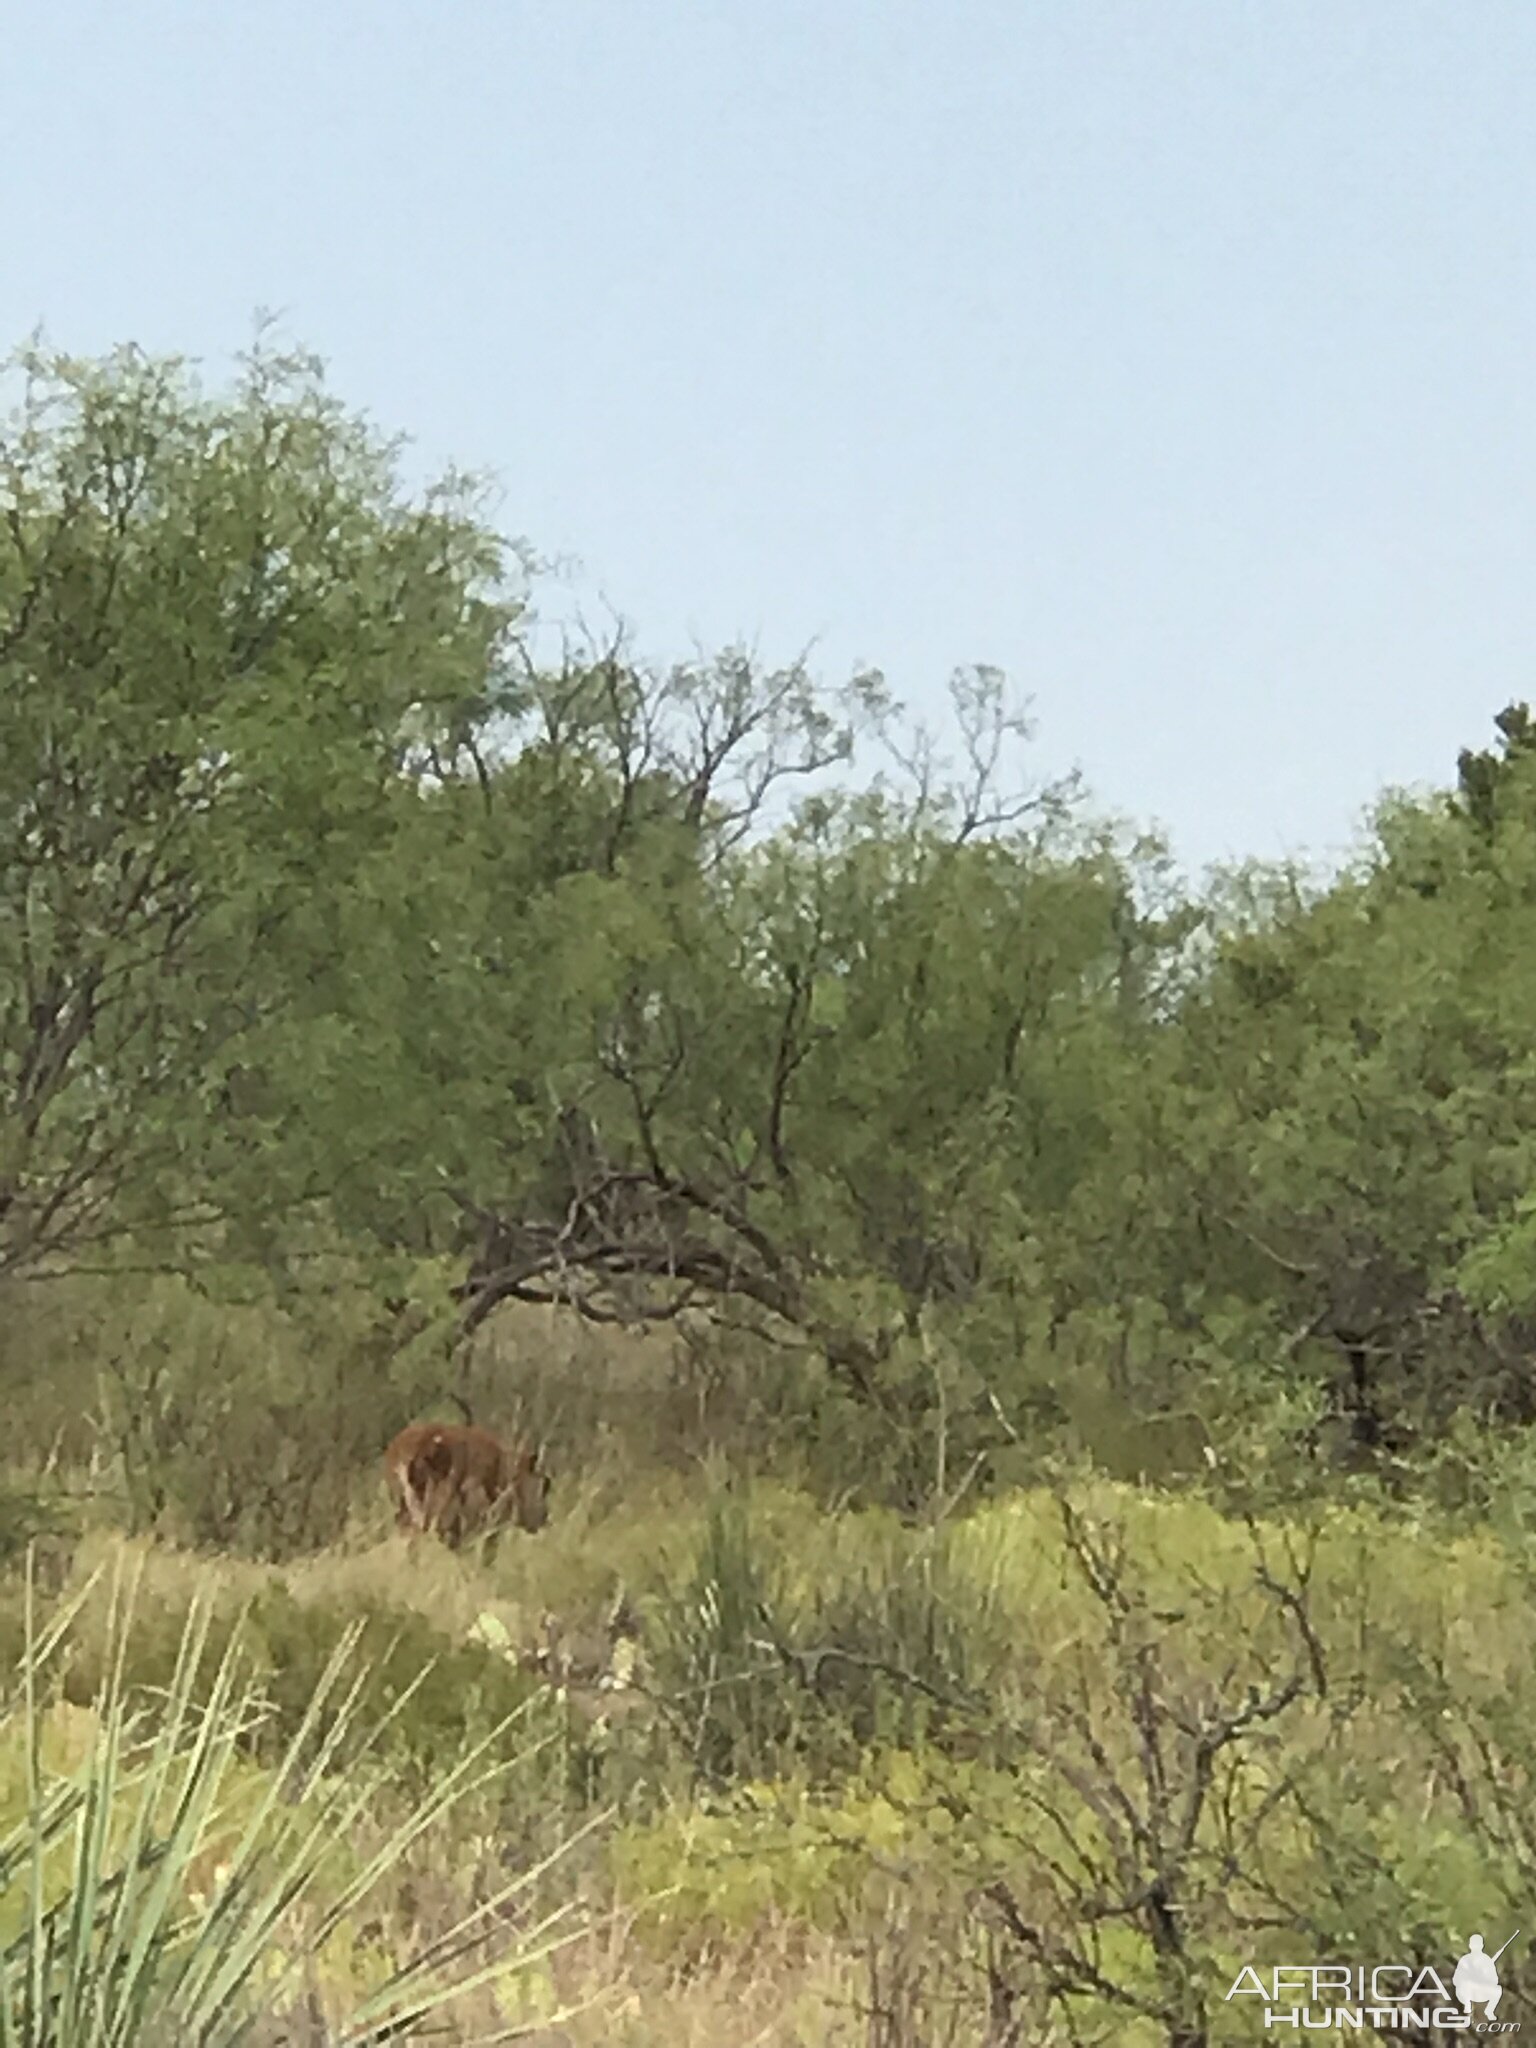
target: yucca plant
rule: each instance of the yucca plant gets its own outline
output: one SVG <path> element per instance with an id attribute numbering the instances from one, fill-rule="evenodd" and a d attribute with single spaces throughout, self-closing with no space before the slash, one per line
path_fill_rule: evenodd
<path id="1" fill-rule="evenodd" d="M 241 1757 L 241 1739 L 264 1711 L 236 1629 L 210 1674 L 205 1666 L 212 1604 L 203 1596 L 189 1612 L 170 1686 L 150 1703 L 132 1701 L 124 1674 L 136 1585 L 117 1570 L 110 1585 L 109 1646 L 84 1759 L 66 1771 L 44 1767 L 50 1665 L 101 1573 L 41 1626 L 28 1570 L 25 1659 L 11 1694 L 0 1706 L 0 1741 L 18 1745 L 25 1761 L 25 1815 L 0 1838 L 0 2048 L 227 2048 L 297 2002 L 327 1946 L 412 1845 L 453 1807 L 528 1756 L 531 1744 L 504 1755 L 521 1706 L 470 1751 L 370 1853 L 357 1850 L 358 1826 L 386 1789 L 376 1741 L 412 1694 L 409 1686 L 370 1731 L 357 1730 L 366 1669 L 353 1670 L 357 1630 L 345 1632 L 277 1769 L 256 1775 Z M 334 2048 L 419 2038 L 416 2028 L 454 2002 L 491 1983 L 506 1991 L 581 1931 L 568 1907 L 499 1938 L 506 1910 L 604 1817 L 598 1816 L 427 1946 L 397 1962 L 327 2035 Z M 508 2040 L 521 2028 L 501 2023 L 496 2032 L 460 2039 Z"/>
<path id="2" fill-rule="evenodd" d="M 803 1721 L 803 1688 L 773 1651 L 779 1595 L 768 1547 L 741 1497 L 721 1493 L 712 1500 L 688 1581 L 656 1601 L 652 1631 L 657 1695 L 665 1700 L 671 1724 L 698 1776 L 716 1784 L 775 1774 L 792 1751 Z"/>

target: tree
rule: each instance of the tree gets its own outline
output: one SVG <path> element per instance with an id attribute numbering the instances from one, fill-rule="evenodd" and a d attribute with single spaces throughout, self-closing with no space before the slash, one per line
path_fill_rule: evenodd
<path id="1" fill-rule="evenodd" d="M 266 1083 L 281 1063 L 345 1065 L 350 1019 L 334 1010 L 328 1046 L 297 997 L 333 971 L 351 874 L 395 827 L 402 783 L 435 747 L 515 701 L 513 561 L 479 517 L 473 489 L 453 478 L 414 503 L 400 492 L 393 450 L 328 394 L 316 363 L 260 344 L 227 394 L 206 396 L 184 366 L 123 350 L 98 363 L 28 349 L 9 365 L 15 404 L 0 436 L 0 1274 L 80 1255 L 115 1234 L 164 1230 L 247 1206 L 277 1208 L 325 1189 L 286 1154 Z"/>
<path id="2" fill-rule="evenodd" d="M 1536 728 L 1528 704 L 1509 704 L 1494 720 L 1502 745 L 1502 751 L 1462 749 L 1458 757 L 1457 789 L 1451 803 L 1452 814 L 1462 818 L 1485 838 L 1493 837 L 1499 820 L 1501 787 L 1510 781 L 1510 771 L 1536 753 Z"/>
<path id="3" fill-rule="evenodd" d="M 1295 1383 L 1318 1385 L 1351 1457 L 1369 1459 L 1438 1433 L 1464 1405 L 1519 1424 L 1536 1419 L 1529 1220 L 1536 1177 L 1535 989 L 1525 933 L 1536 888 L 1536 777 L 1518 718 L 1504 718 L 1510 751 L 1489 779 L 1463 755 L 1461 797 L 1383 802 L 1374 841 L 1351 870 L 1310 891 L 1286 875 L 1250 877 L 1246 906 L 1233 891 L 1202 983 L 1179 1010 L 1170 1098 L 1183 1106 L 1157 1172 L 1159 1213 L 1182 1218 L 1166 1244 L 1165 1299 L 1197 1300 L 1205 1311 L 1244 1302 L 1270 1324 L 1270 1356 Z"/>
<path id="4" fill-rule="evenodd" d="M 927 1307 L 959 1304 L 999 1279 L 1021 1229 L 1052 1216 L 1100 1150 L 1107 1073 L 1131 1061 L 1187 928 L 1139 904 L 1140 874 L 1105 834 L 1075 827 L 1067 788 L 1009 790 L 992 743 L 1015 727 L 999 677 L 966 678 L 957 694 L 968 767 L 947 778 L 912 746 L 898 787 L 809 793 L 776 831 L 747 834 L 772 760 L 787 774 L 818 760 L 817 733 L 781 678 L 732 668 L 692 686 L 682 731 L 657 679 L 589 677 L 584 737 L 569 716 L 584 679 L 565 687 L 558 731 L 485 782 L 484 938 L 468 951 L 488 968 L 458 1010 L 481 1034 L 456 1190 L 471 1236 L 465 1322 L 473 1329 L 506 1301 L 566 1300 L 593 1320 L 667 1320 L 700 1308 L 812 1346 L 859 1397 L 911 1419 L 889 1364 Z M 587 854 L 530 889 L 530 836 L 547 852 L 578 814 Z M 616 702 L 662 768 L 642 777 L 589 708 Z M 793 720 L 750 770 L 708 733 L 765 735 L 787 703 Z M 543 790 L 561 776 L 571 796 L 546 808 Z M 745 799 L 717 794 L 733 775 Z M 933 1390 L 909 1389 L 921 1413 Z"/>

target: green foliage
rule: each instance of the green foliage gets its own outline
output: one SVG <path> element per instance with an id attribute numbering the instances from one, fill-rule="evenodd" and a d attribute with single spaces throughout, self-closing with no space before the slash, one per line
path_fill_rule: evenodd
<path id="1" fill-rule="evenodd" d="M 515 1944 L 466 1973 L 459 1965 L 483 1941 L 484 1907 L 399 1967 L 358 1941 L 358 1912 L 422 1833 L 461 1801 L 507 1728 L 505 1721 L 457 1758 L 419 1805 L 357 1856 L 359 1823 L 378 1803 L 383 1778 L 353 1733 L 359 1710 L 357 1687 L 342 1688 L 358 1632 L 352 1629 L 322 1666 L 268 1775 L 243 1772 L 237 1756 L 266 1702 L 242 1670 L 236 1639 L 208 1666 L 208 1608 L 187 1615 L 169 1684 L 150 1709 L 134 1705 L 124 1676 L 133 1607 L 114 1586 L 106 1665 L 86 1723 L 65 1759 L 49 1737 L 46 1674 L 74 1619 L 68 1608 L 28 1636 L 27 1653 L 0 1726 L 0 1755 L 22 1764 L 20 1808 L 0 1840 L 0 1893 L 16 1903 L 0 1937 L 0 2042 L 9 2048 L 193 2038 L 211 2044 L 245 2038 L 257 2013 L 285 2014 L 317 1980 L 336 1940 L 370 1979 L 335 2017 L 335 2038 L 361 2043 L 391 2038 L 480 1987 L 513 1980 L 522 1961 Z M 490 1905 L 502 1907 L 529 1888 L 519 1876 Z M 538 1939 L 526 1943 L 526 1964 L 540 1961 Z"/>
<path id="2" fill-rule="evenodd" d="M 527 1741 L 550 1735 L 532 1708 L 544 1701 L 544 1685 L 490 1650 L 473 1643 L 457 1644 L 421 1617 L 404 1610 L 350 1601 L 343 1607 L 313 1600 L 301 1601 L 278 1586 L 260 1593 L 249 1610 L 250 1653 L 272 1715 L 263 1742 L 282 1744 L 292 1739 L 341 1626 L 354 1630 L 368 1677 L 359 1694 L 359 1712 L 390 1720 L 375 1749 L 396 1781 L 420 1793 L 442 1778 L 460 1756 L 483 1747 L 494 1731 L 520 1723 Z"/>
<path id="3" fill-rule="evenodd" d="M 285 1287 L 262 1270 L 202 1272 L 202 1284 L 131 1272 L 75 1282 L 71 1322 L 55 1330 L 54 1366 L 88 1390 L 97 1456 L 107 1462 L 124 1523 L 134 1532 L 152 1529 L 183 1543 L 262 1557 L 286 1557 L 336 1540 L 352 1512 L 357 1474 L 377 1459 L 389 1434 L 391 1409 L 403 1424 L 421 1398 L 419 1350 L 431 1351 L 428 1385 L 434 1396 L 441 1382 L 440 1338 L 427 1316 L 421 1339 L 396 1336 L 357 1262 L 317 1244 L 309 1252 L 305 1285 Z M 418 1281 L 418 1293 L 428 1298 L 429 1274 Z"/>
<path id="4" fill-rule="evenodd" d="M 1192 897 L 1156 844 L 1089 816 L 1074 783 L 1031 787 L 1014 752 L 1029 733 L 994 671 L 960 671 L 950 690 L 957 759 L 906 728 L 874 673 L 832 690 L 734 651 L 658 672 L 615 645 L 539 668 L 520 639 L 521 565 L 462 478 L 407 496 L 391 448 L 333 398 L 311 360 L 259 345 L 223 393 L 127 349 L 95 364 L 24 351 L 0 458 L 0 1279 L 88 1259 L 114 1276 L 164 1264 L 253 1309 L 224 1327 L 141 1295 L 107 1348 L 108 1438 L 134 1522 L 272 1555 L 336 1533 L 379 1379 L 403 1408 L 440 1394 L 436 1343 L 509 1301 L 573 1300 L 594 1319 L 717 1315 L 762 1381 L 749 1399 L 805 1470 L 836 1441 L 849 1496 L 930 1515 L 950 1489 L 1033 1477 L 1063 1453 L 1130 1475 L 1201 1476 L 1211 1453 L 1272 1490 L 1354 1466 L 1412 1487 L 1458 1415 L 1533 1422 L 1536 991 L 1521 934 L 1536 883 L 1536 756 L 1521 706 L 1500 715 L 1498 750 L 1463 752 L 1452 796 L 1385 800 L 1361 857 L 1331 881 L 1250 866 Z M 414 1304 L 413 1358 L 319 1305 L 340 1269 Z M 841 773 L 872 738 L 900 769 L 860 786 Z"/>
<path id="5" fill-rule="evenodd" d="M 712 1500 L 691 1572 L 675 1590 L 668 1588 L 657 1602 L 653 1619 L 651 1660 L 658 1689 L 669 1701 L 672 1718 L 691 1768 L 706 1781 L 722 1782 L 777 1765 L 792 1753 L 797 1724 L 796 1701 L 774 1664 L 770 1635 L 776 1590 L 745 1501 L 722 1492 Z"/>
<path id="6" fill-rule="evenodd" d="M 649 1824 L 634 1824 L 617 1830 L 610 1851 L 623 1897 L 643 1905 L 645 1928 L 667 1949 L 697 1947 L 750 1934 L 760 1926 L 784 1919 L 827 1930 L 846 1923 L 863 1891 L 872 1851 L 891 1848 L 902 1840 L 901 1817 L 878 1796 L 852 1787 L 838 1800 L 814 1800 L 802 1784 L 782 1781 L 741 1785 L 718 1806 L 673 1813 Z"/>
<path id="7" fill-rule="evenodd" d="M 1339 1425 L 1365 1454 L 1443 1427 L 1463 1403 L 1521 1422 L 1531 1416 L 1518 1246 L 1532 1170 L 1530 976 L 1515 934 L 1526 913 L 1533 876 L 1527 767 L 1510 767 L 1493 840 L 1468 834 L 1459 818 L 1402 805 L 1385 807 L 1373 863 L 1310 902 L 1298 896 L 1225 941 L 1202 999 L 1182 1019 L 1195 1116 L 1180 1145 L 1192 1206 L 1212 1245 L 1180 1247 L 1186 1267 L 1223 1268 L 1232 1288 L 1268 1305 L 1297 1377 L 1324 1373 Z"/>
<path id="8" fill-rule="evenodd" d="M 253 1687 L 259 1688 L 263 1711 L 242 1737 L 241 1753 L 270 1768 L 301 1734 L 313 1695 L 343 1634 L 354 1640 L 361 1671 L 354 1702 L 358 1715 L 381 1726 L 372 1751 L 393 1786 L 419 1796 L 451 1770 L 459 1757 L 483 1746 L 493 1730 L 517 1726 L 528 1757 L 543 1760 L 503 1788 L 534 1836 L 543 1834 L 542 1813 L 560 1779 L 564 1721 L 542 1680 L 479 1641 L 461 1641 L 411 1608 L 382 1598 L 297 1596 L 279 1580 L 263 1580 L 241 1601 L 232 1589 L 214 1601 L 191 1574 L 141 1604 L 127 1646 L 116 1645 L 98 1602 L 86 1607 L 58 1661 L 63 1699 L 87 1708 L 112 1675 L 113 1657 L 120 1658 L 115 1680 L 134 1703 L 161 1695 L 173 1684 L 190 1615 L 197 1610 L 212 1656 L 222 1656 L 236 1637 Z"/>
<path id="9" fill-rule="evenodd" d="M 805 1746 L 778 1767 L 629 1818 L 611 1844 L 615 1875 L 651 1943 L 674 1959 L 737 1946 L 786 1923 L 846 1940 L 883 1941 L 896 1897 L 911 1909 L 910 1940 L 964 1924 L 985 1937 L 985 1957 L 952 1942 L 941 1988 L 958 2010 L 997 2015 L 1000 2000 L 1043 2035 L 1052 2021 L 1087 2038 L 1099 2026 L 1152 2045 L 1217 2022 L 1216 2003 L 1241 1966 L 1333 1958 L 1417 1958 L 1442 1968 L 1456 1932 L 1517 1921 L 1534 1850 L 1525 1791 L 1535 1760 L 1516 1699 L 1532 1636 L 1521 1552 L 1359 1509 L 1244 1526 L 1191 1503 L 1097 1486 L 1064 1500 L 1022 1499 L 957 1527 L 942 1551 L 946 1610 L 978 1682 L 947 1729 L 866 1724 L 867 1747 Z M 841 1594 L 852 1611 L 891 1535 L 853 1518 L 786 1562 L 777 1612 L 793 1607 L 798 1571 L 812 1573 L 832 1609 Z"/>
<path id="10" fill-rule="evenodd" d="M 800 1771 L 817 1783 L 844 1774 L 871 1748 L 935 1746 L 974 1751 L 979 1701 L 996 1701 L 1013 1645 L 1015 1617 L 1001 1596 L 1006 1557 L 1014 1554 L 1017 1532 L 982 1539 L 969 1527 L 911 1530 L 876 1518 L 846 1517 L 830 1525 L 827 1542 L 808 1552 L 779 1514 L 757 1510 L 749 1497 L 737 1490 L 714 1495 L 690 1567 L 648 1601 L 646 1653 L 649 1686 L 664 1703 L 673 1750 L 696 1780 L 713 1788 Z"/>
<path id="11" fill-rule="evenodd" d="M 271 1084 L 319 987 L 340 971 L 350 872 L 390 832 L 412 740 L 431 739 L 469 703 L 492 704 L 509 609 L 497 544 L 475 520 L 473 497 L 452 482 L 413 506 L 397 490 L 392 451 L 334 401 L 311 360 L 258 347 L 229 395 L 205 397 L 183 367 L 124 350 L 97 364 L 27 350 L 9 366 L 15 406 L 0 438 L 0 617 L 0 1224 L 0 1269 L 20 1269 L 123 1231 L 190 1222 L 217 1194 L 264 1218 L 305 1192 L 311 1158 L 287 1146 Z M 380 1050 L 331 1007 L 331 1031 L 306 1033 L 305 1085 L 323 1111 L 329 1079 Z"/>
<path id="12" fill-rule="evenodd" d="M 1442 1956 L 1448 1929 L 1515 1910 L 1536 1876 L 1527 1794 L 1536 1759 L 1512 1701 L 1535 1650 L 1529 1593 L 1536 1413 L 1536 727 L 1512 705 L 1443 795 L 1384 798 L 1358 857 L 1333 877 L 1253 864 L 1189 891 L 1160 850 L 1016 772 L 1027 729 L 992 670 L 953 679 L 954 761 L 905 723 L 873 673 L 833 690 L 735 651 L 656 671 L 616 644 L 541 667 L 521 638 L 522 565 L 464 479 L 407 495 L 391 447 L 334 399 L 311 360 L 259 346 L 212 396 L 178 363 L 19 355 L 0 455 L 0 1372 L 8 1426 L 0 1563 L 45 1536 L 56 1575 L 99 1521 L 222 1555 L 225 1593 L 197 1608 L 186 1561 L 129 1634 L 87 1601 L 0 1738 L 0 1819 L 22 1854 L 0 1914 L 0 2039 L 34 2039 L 94 1999 L 125 2041 L 211 2014 L 216 1977 L 257 2006 L 331 1909 L 270 1945 L 253 1876 L 200 1921 L 191 1815 L 261 1811 L 260 1854 L 286 1841 L 271 1786 L 310 1769 L 296 1815 L 330 1812 L 323 1697 L 340 1634 L 365 1656 L 352 1711 L 377 1719 L 378 1796 L 425 1793 L 516 1724 L 537 1760 L 464 1803 L 461 1824 L 534 1866 L 572 1809 L 623 1805 L 617 1872 L 666 1949 L 790 1924 L 868 1948 L 881 2011 L 935 2037 L 948 1988 L 978 2035 L 1201 2039 L 1211 1987 L 1276 1922 L 1319 1947 Z M 353 1521 L 392 1428 L 471 1385 L 487 1419 L 555 1437 L 556 1523 L 494 1559 L 402 1560 Z M 641 1641 L 556 1666 L 561 1625 L 612 1605 L 621 1578 L 639 1598 Z M 391 1966 L 349 1909 L 327 1981 L 365 2003 Z M 0 1583 L 0 1667 L 40 1671 L 22 1593 Z M 547 2012 L 554 1991 L 530 1969 L 500 2018 Z M 555 1345 L 547 1304 L 575 1304 L 592 1348 Z M 347 1898 L 360 1863 L 312 1878 L 317 1897 Z M 277 1566 L 348 1538 L 317 1579 Z M 872 739 L 896 771 L 849 773 Z M 549 1677 L 525 1669 L 537 1613 Z"/>
<path id="13" fill-rule="evenodd" d="M 0 1480 L 0 1570 L 15 1565 L 28 1550 L 36 1544 L 46 1552 L 50 1540 L 67 1540 L 77 1526 L 76 1518 L 56 1489 Z"/>
<path id="14" fill-rule="evenodd" d="M 429 1555 L 418 1585 L 392 1544 L 291 1570 L 157 1558 L 119 1667 L 130 1712 L 173 1691 L 191 1587 L 212 1575 L 223 1582 L 190 1705 L 201 1713 L 223 1654 L 238 1639 L 253 1710 L 233 1763 L 259 1785 L 302 1732 L 307 1700 L 341 1629 L 358 1632 L 357 1728 L 395 1709 L 369 1750 L 380 1770 L 371 1811 L 387 1820 L 404 1791 L 429 1788 L 502 1719 L 526 1761 L 460 1806 L 461 1856 L 483 1838 L 532 1869 L 571 1813 L 623 1801 L 610 1869 L 660 1959 L 730 1954 L 755 1941 L 885 1942 L 898 1898 L 912 1942 L 934 1944 L 932 1994 L 985 2010 L 987 1954 L 1044 2029 L 1040 1976 L 993 1899 L 1037 1929 L 1094 1926 L 1115 1862 L 1102 1820 L 1127 1800 L 1153 1843 L 1165 1821 L 1146 1795 L 1141 1715 L 1161 1713 L 1156 1751 L 1191 1961 L 1165 1967 L 1142 1920 L 1114 1909 L 1115 1939 L 1095 1951 L 1116 1985 L 1151 2006 L 1189 1980 L 1216 1996 L 1242 1960 L 1293 1960 L 1297 1928 L 1321 1951 L 1396 1955 L 1409 1937 L 1439 1963 L 1448 1928 L 1500 1920 L 1536 1875 L 1522 1788 L 1536 1764 L 1518 1709 L 1520 1679 L 1536 1649 L 1526 1541 L 1367 1504 L 1245 1522 L 1189 1497 L 1086 1480 L 1066 1495 L 1019 1494 L 937 1527 L 908 1527 L 889 1512 L 818 1514 L 810 1499 L 765 1486 L 704 1501 L 688 1523 L 648 1501 L 525 1546 L 535 1599 L 570 1581 L 572 1552 L 654 1561 L 635 1586 L 641 1633 L 638 1683 L 615 1692 L 571 1676 L 566 1700 L 536 1688 L 515 1650 L 524 1635 L 498 1566 L 473 1565 L 463 1588 Z M 1329 1691 L 1309 1690 L 1219 1753 L 1189 1856 L 1173 1840 L 1198 1769 L 1197 1739 L 1312 1665 L 1272 1587 L 1289 1588 L 1314 1627 Z M 66 1703 L 85 1714 L 119 1659 L 94 1600 L 59 1650 Z M 326 1977 L 366 1991 L 381 1958 L 362 1955 Z M 1082 1989 L 1070 2003 L 1081 2032 L 1105 2016 Z M 1284 1926 L 1273 1938 L 1246 1923 L 1273 1910 Z M 600 1870 L 586 1867 L 582 1891 L 606 1898 Z M 1088 1891 L 1060 1892 L 1063 1869 Z"/>

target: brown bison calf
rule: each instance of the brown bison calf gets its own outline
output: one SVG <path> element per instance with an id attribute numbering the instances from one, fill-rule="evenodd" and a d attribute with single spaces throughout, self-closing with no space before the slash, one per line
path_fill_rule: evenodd
<path id="1" fill-rule="evenodd" d="M 396 1524 L 402 1530 L 437 1533 L 455 1550 L 476 1528 L 492 1533 L 513 1519 L 527 1531 L 539 1531 L 547 1522 L 549 1484 L 536 1447 L 506 1445 L 488 1431 L 472 1425 L 418 1423 L 401 1430 L 385 1452 L 386 1480 L 396 1508 Z"/>

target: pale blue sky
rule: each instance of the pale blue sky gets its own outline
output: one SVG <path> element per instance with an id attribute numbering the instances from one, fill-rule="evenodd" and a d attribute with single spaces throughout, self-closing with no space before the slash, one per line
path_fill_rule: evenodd
<path id="1" fill-rule="evenodd" d="M 328 358 L 341 393 L 417 439 L 423 459 L 491 466 L 506 482 L 505 522 L 546 554 L 570 553 L 658 658 L 741 636 L 781 659 L 813 640 L 826 675 L 878 661 L 909 702 L 934 705 L 957 662 L 996 662 L 1034 695 L 1042 769 L 1081 762 L 1103 803 L 1167 826 L 1184 861 L 1338 846 L 1382 783 L 1442 781 L 1508 698 L 1535 694 L 1536 598 L 1536 4 L 1531 0 L 869 0 L 438 0 L 264 0 L 264 5 L 32 3 L 7 9 L 0 49 L 0 329 L 92 352 L 124 338 L 225 362 L 264 305 Z"/>

